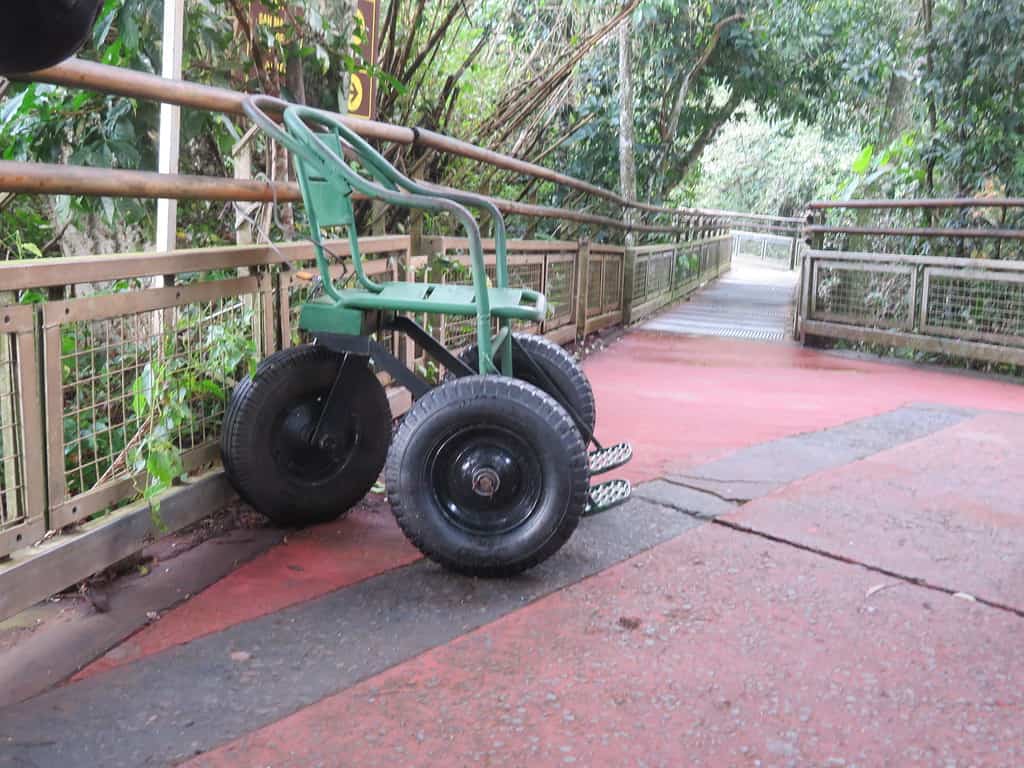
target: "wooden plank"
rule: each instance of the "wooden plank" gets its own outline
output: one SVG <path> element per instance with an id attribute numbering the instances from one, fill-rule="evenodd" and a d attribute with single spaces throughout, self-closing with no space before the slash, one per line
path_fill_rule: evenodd
<path id="1" fill-rule="evenodd" d="M 914 349 L 921 351 L 996 363 L 1024 366 L 1024 349 L 1019 349 L 978 342 L 949 339 L 897 331 L 888 331 L 817 321 L 806 320 L 803 324 L 803 331 L 806 336 L 815 336 Z"/>
<path id="2" fill-rule="evenodd" d="M 47 496 L 48 504 L 51 508 L 64 502 L 67 490 L 65 472 L 63 417 L 62 347 L 61 330 L 59 324 L 44 329 L 44 376 L 46 413 Z M 45 304 L 42 309 L 44 326 L 47 319 L 47 308 Z"/>
<path id="3" fill-rule="evenodd" d="M 810 225 L 805 227 L 805 232 L 812 234 L 839 234 L 908 237 L 920 237 L 962 239 L 995 239 L 1024 240 L 1024 230 L 973 228 L 923 227 L 910 227 L 906 228 L 871 226 L 827 226 Z"/>
<path id="4" fill-rule="evenodd" d="M 139 489 L 144 487 L 148 482 L 148 475 L 144 472 L 137 475 L 117 478 L 75 496 L 58 505 L 51 505 L 50 520 L 50 528 L 56 530 L 68 525 L 88 519 L 92 515 L 102 511 L 116 503 L 139 495 Z M 186 472 L 194 471 L 213 462 L 219 461 L 220 451 L 218 442 L 210 442 L 185 452 L 181 457 Z"/>
<path id="5" fill-rule="evenodd" d="M 261 305 L 259 315 L 259 325 L 262 344 L 261 355 L 266 356 L 276 351 L 277 347 L 275 320 L 274 314 L 275 310 L 275 300 L 273 287 L 274 281 L 274 276 L 265 272 L 259 275 L 259 291 L 261 298 Z"/>
<path id="6" fill-rule="evenodd" d="M 46 532 L 46 496 L 45 447 L 43 417 L 44 410 L 40 389 L 39 358 L 35 328 L 17 333 L 18 368 L 22 432 L 23 464 L 22 472 L 25 484 L 24 496 L 27 516 L 26 530 L 22 532 L 23 538 L 16 538 L 16 542 L 23 545 Z M 34 326 L 34 312 L 29 317 Z"/>
<path id="7" fill-rule="evenodd" d="M 564 346 L 571 343 L 576 340 L 577 334 L 577 330 L 575 324 L 565 325 L 547 332 L 543 334 L 544 337 L 560 345 Z"/>
<path id="8" fill-rule="evenodd" d="M 169 274 L 272 265 L 296 261 L 307 261 L 316 258 L 311 242 L 276 243 L 275 248 L 265 245 L 186 249 L 162 253 L 148 252 L 0 262 L 0 284 L 7 290 L 21 290 L 32 288 L 98 282 Z M 408 235 L 359 238 L 360 250 L 365 255 L 403 250 L 408 247 Z M 340 256 L 351 256 L 348 240 L 330 240 L 325 243 L 329 249 Z"/>
<path id="9" fill-rule="evenodd" d="M 623 314 L 621 310 L 616 311 L 588 319 L 585 329 L 585 335 L 591 334 L 609 327 L 621 324 Z"/>
<path id="10" fill-rule="evenodd" d="M 804 334 L 802 326 L 809 316 L 810 297 L 814 259 L 806 252 L 801 264 L 800 291 L 797 304 L 798 310 L 794 322 L 794 337 L 804 343 Z"/>
<path id="11" fill-rule="evenodd" d="M 1024 261 L 924 256 L 905 254 L 887 254 L 868 252 L 853 252 L 812 249 L 806 249 L 805 257 L 838 261 L 848 261 L 881 262 L 911 265 L 918 265 L 944 267 L 965 267 L 979 269 L 1005 271 L 1024 271 Z"/>
<path id="12" fill-rule="evenodd" d="M 48 328 L 53 324 L 60 325 L 71 322 L 107 319 L 194 303 L 205 302 L 257 293 L 259 289 L 259 283 L 256 277 L 245 277 L 179 286 L 142 290 L 116 294 L 97 295 L 88 297 L 47 303 L 44 327 Z"/>
<path id="13" fill-rule="evenodd" d="M 148 504 L 140 503 L 116 512 L 105 518 L 82 526 L 73 533 L 56 537 L 40 545 L 15 552 L 7 563 L 0 565 L 0 621 L 80 581 L 136 552 L 155 537 L 178 530 L 199 520 L 230 502 L 236 496 L 220 469 L 190 481 L 185 486 L 173 489 L 161 498 L 159 517 L 164 527 L 158 530 Z"/>
<path id="14" fill-rule="evenodd" d="M 4 308 L 0 329 L 0 447 L 0 470 L 4 490 L 0 496 L 0 508 L 6 510 L 6 515 L 0 514 L 0 527 L 28 517 L 22 475 L 26 461 L 23 449 L 24 422 L 21 413 L 19 372 L 21 368 L 18 345 L 17 320 L 22 320 L 21 327 L 25 325 L 25 313 L 16 311 L 30 308 L 12 306 Z M 5 549 L 0 548 L 0 557 L 7 553 Z"/>
<path id="15" fill-rule="evenodd" d="M 624 256 L 626 249 L 624 246 L 620 246 L 607 244 L 601 244 L 591 243 L 591 252 L 596 254 L 609 255 L 615 255 Z"/>
<path id="16" fill-rule="evenodd" d="M 512 239 L 507 241 L 506 250 L 510 255 L 514 252 L 537 252 L 560 251 L 571 252 L 576 250 L 578 243 L 573 241 L 523 240 Z M 469 239 L 461 237 L 423 237 L 424 242 L 430 241 L 431 248 L 437 252 L 453 250 L 469 251 Z M 481 243 L 485 253 L 494 253 L 496 248 L 494 239 L 482 239 Z"/>
<path id="17" fill-rule="evenodd" d="M 588 309 L 588 297 L 591 255 L 590 250 L 591 244 L 589 240 L 581 240 L 578 244 L 578 250 L 575 271 L 576 287 L 574 306 L 574 314 L 576 325 L 575 332 L 577 337 L 585 337 Z"/>

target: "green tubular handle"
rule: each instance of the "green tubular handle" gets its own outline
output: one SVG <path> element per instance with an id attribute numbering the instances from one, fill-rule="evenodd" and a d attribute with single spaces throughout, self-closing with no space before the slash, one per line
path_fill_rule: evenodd
<path id="1" fill-rule="evenodd" d="M 355 191 L 396 206 L 446 212 L 454 216 L 466 231 L 470 244 L 473 284 L 477 308 L 477 340 L 480 351 L 480 373 L 495 372 L 492 360 L 490 325 L 491 316 L 486 274 L 479 226 L 470 212 L 458 202 L 432 194 L 407 179 L 373 148 L 332 113 L 299 105 L 290 105 L 284 112 L 284 122 L 293 142 L 297 139 L 302 146 L 300 157 L 315 155 L 313 160 L 326 172 L 339 173 Z M 310 123 L 328 128 L 351 148 L 376 181 L 371 181 L 353 171 L 344 160 L 311 129 Z M 353 260 L 357 270 L 362 271 L 357 250 L 353 247 Z M 396 190 L 398 186 L 408 189 L 405 194 Z M 380 286 L 366 279 L 378 292 Z M 354 228 L 350 228 L 350 237 L 354 238 Z"/>
<path id="2" fill-rule="evenodd" d="M 263 95 L 251 95 L 244 100 L 242 106 L 244 112 L 260 129 L 274 140 L 305 161 L 315 160 L 316 156 L 311 147 L 282 130 L 268 114 L 268 110 L 284 115 L 290 108 L 298 109 L 301 117 L 308 117 L 312 120 L 332 129 L 352 147 L 374 177 L 386 186 L 400 187 L 415 195 L 445 199 L 484 210 L 492 217 L 495 227 L 495 238 L 497 287 L 508 287 L 509 279 L 507 259 L 507 235 L 504 217 L 496 206 L 484 197 L 471 193 L 425 186 L 415 182 L 399 172 L 375 149 L 330 112 L 291 104 L 279 98 Z"/>
<path id="3" fill-rule="evenodd" d="M 537 313 L 541 317 L 541 323 L 546 316 L 547 306 L 546 296 L 542 293 L 533 290 L 528 288 L 522 288 L 522 295 L 533 302 Z"/>
<path id="4" fill-rule="evenodd" d="M 495 237 L 496 267 L 497 287 L 502 288 L 508 287 L 509 279 L 507 256 L 507 238 L 504 217 L 498 208 L 489 200 L 483 196 L 472 193 L 444 189 L 433 185 L 422 185 L 409 181 L 408 191 L 444 198 L 464 205 L 481 209 L 487 212 L 495 223 Z"/>
<path id="5" fill-rule="evenodd" d="M 251 121 L 273 140 L 304 160 L 314 160 L 315 156 L 308 149 L 279 127 L 277 123 L 266 113 L 268 109 L 283 115 L 286 110 L 291 106 L 288 102 L 278 98 L 264 95 L 250 95 L 245 98 L 242 103 L 243 112 L 249 117 Z"/>
<path id="6" fill-rule="evenodd" d="M 396 190 L 400 188 L 412 194 L 425 197 L 438 198 L 481 209 L 490 215 L 495 225 L 495 242 L 497 287 L 503 288 L 508 287 L 509 279 L 507 259 L 507 237 L 505 221 L 501 212 L 492 202 L 477 194 L 453 190 L 445 190 L 417 183 L 400 172 L 372 146 L 342 122 L 335 114 L 319 109 L 298 105 L 290 105 L 280 100 L 269 97 L 256 97 L 268 100 L 268 105 L 283 112 L 293 109 L 303 128 L 308 129 L 307 121 L 316 123 L 332 130 L 347 144 L 352 147 L 360 161 L 377 181 L 385 186 Z M 280 133 L 273 121 L 265 119 L 272 129 Z M 289 130 L 295 130 L 295 123 L 288 123 Z M 269 133 L 265 124 L 259 126 Z"/>

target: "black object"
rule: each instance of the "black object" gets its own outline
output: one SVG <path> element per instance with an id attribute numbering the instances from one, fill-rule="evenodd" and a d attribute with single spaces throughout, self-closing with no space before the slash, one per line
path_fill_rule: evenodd
<path id="1" fill-rule="evenodd" d="M 0 13 L 0 74 L 25 73 L 52 66 L 75 54 L 89 37 L 102 5 L 101 0 L 6 0 Z"/>
<path id="2" fill-rule="evenodd" d="M 558 401 L 575 420 L 582 422 L 581 433 L 588 443 L 592 437 L 596 421 L 596 405 L 591 385 L 576 360 L 560 346 L 544 337 L 513 333 L 512 358 L 514 376 L 541 389 Z M 461 353 L 460 358 L 472 371 L 478 370 L 478 348 L 473 344 Z M 497 366 L 500 362 L 500 352 L 493 360 Z"/>
<path id="3" fill-rule="evenodd" d="M 565 410 L 551 396 L 524 381 L 496 376 L 471 376 L 444 382 L 416 402 L 405 418 L 392 444 L 385 473 L 387 491 L 395 517 L 406 536 L 427 556 L 449 569 L 469 575 L 490 577 L 515 575 L 547 559 L 570 538 L 588 502 L 589 474 L 585 442 Z"/>
<path id="4" fill-rule="evenodd" d="M 302 526 L 333 520 L 355 505 L 372 487 L 384 466 L 392 431 L 392 418 L 385 390 L 368 365 L 368 358 L 339 354 L 322 345 L 307 345 L 274 355 L 262 364 L 252 379 L 242 383 L 233 394 L 222 433 L 222 452 L 229 477 L 253 507 L 279 525 Z"/>

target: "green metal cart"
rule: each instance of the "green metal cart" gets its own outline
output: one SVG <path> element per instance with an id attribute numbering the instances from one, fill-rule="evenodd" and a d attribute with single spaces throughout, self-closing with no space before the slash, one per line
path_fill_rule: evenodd
<path id="1" fill-rule="evenodd" d="M 281 525 L 306 525 L 334 519 L 360 500 L 384 472 L 387 495 L 401 529 L 426 556 L 455 571 L 484 577 L 518 573 L 551 557 L 568 539 L 581 518 L 610 509 L 630 497 L 630 484 L 621 479 L 591 485 L 591 479 L 629 461 L 633 453 L 627 442 L 604 448 L 594 438 L 596 411 L 590 383 L 572 356 L 546 338 L 511 332 L 511 321 L 544 322 L 547 308 L 543 293 L 509 286 L 505 225 L 500 211 L 487 199 L 470 193 L 437 190 L 409 180 L 334 114 L 264 96 L 248 97 L 244 111 L 268 136 L 291 151 L 314 243 L 322 296 L 302 306 L 299 324 L 316 342 L 271 354 L 233 392 L 223 427 L 222 452 L 226 473 L 246 501 Z M 467 232 L 472 272 L 472 285 L 374 281 L 366 274 L 360 253 L 352 199 L 354 191 L 391 205 L 451 214 Z M 476 318 L 476 343 L 456 356 L 412 318 L 425 313 Z M 431 385 L 375 339 L 385 332 L 404 334 L 448 372 L 441 384 Z M 324 227 L 347 228 L 356 287 L 335 286 L 323 240 Z M 413 394 L 414 403 L 395 432 L 386 393 L 375 372 L 384 371 Z M 496 285 L 488 285 L 479 226 L 467 207 L 477 208 L 493 218 L 496 255 Z"/>

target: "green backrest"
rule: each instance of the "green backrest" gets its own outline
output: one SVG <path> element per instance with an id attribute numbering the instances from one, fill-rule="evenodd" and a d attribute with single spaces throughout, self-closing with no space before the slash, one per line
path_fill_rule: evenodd
<path id="1" fill-rule="evenodd" d="M 352 186 L 339 174 L 329 172 L 322 166 L 314 161 L 305 161 L 296 154 L 293 154 L 294 161 L 305 206 L 313 228 L 340 226 L 354 226 L 355 219 L 351 198 Z M 340 139 L 332 132 L 320 137 L 339 157 L 343 157 Z"/>

